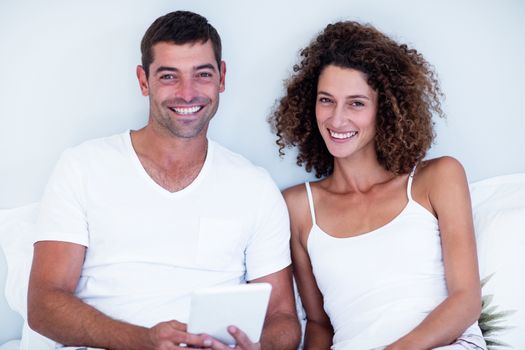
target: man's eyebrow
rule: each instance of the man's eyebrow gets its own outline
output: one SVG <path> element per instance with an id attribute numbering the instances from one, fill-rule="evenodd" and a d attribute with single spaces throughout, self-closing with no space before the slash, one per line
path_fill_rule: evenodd
<path id="1" fill-rule="evenodd" d="M 157 68 L 155 72 L 157 73 L 166 71 L 175 72 L 179 72 L 179 69 L 169 66 L 161 66 Z M 209 64 L 203 64 L 195 67 L 194 70 L 210 69 L 214 71 L 216 71 L 215 65 L 207 63 Z"/>
<path id="2" fill-rule="evenodd" d="M 212 69 L 210 70 L 216 71 L 216 69 L 214 65 L 209 63 L 207 64 L 200 65 L 196 67 L 195 66 L 195 70 L 208 69 Z"/>
<path id="3" fill-rule="evenodd" d="M 158 73 L 164 71 L 178 72 L 179 70 L 177 68 L 166 66 L 161 66 L 157 68 L 155 72 Z"/>

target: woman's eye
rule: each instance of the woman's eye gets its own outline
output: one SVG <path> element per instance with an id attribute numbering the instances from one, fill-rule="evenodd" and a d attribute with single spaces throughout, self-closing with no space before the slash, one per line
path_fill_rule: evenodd
<path id="1" fill-rule="evenodd" d="M 324 104 L 331 103 L 331 100 L 330 99 L 325 97 L 321 97 L 320 99 L 319 97 L 319 102 Z"/>
<path id="2" fill-rule="evenodd" d="M 361 107 L 365 106 L 363 102 L 359 101 L 354 101 L 350 104 L 354 107 Z"/>

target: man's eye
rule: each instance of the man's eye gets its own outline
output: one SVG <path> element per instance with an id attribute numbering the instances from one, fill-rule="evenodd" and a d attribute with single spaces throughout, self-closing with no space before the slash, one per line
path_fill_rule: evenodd
<path id="1" fill-rule="evenodd" d="M 212 77 L 212 74 L 208 72 L 200 72 L 198 75 L 199 77 L 204 78 L 208 78 Z"/>
<path id="2" fill-rule="evenodd" d="M 175 78 L 176 77 L 172 74 L 163 74 L 165 75 L 161 75 L 160 78 L 162 80 L 171 80 Z"/>

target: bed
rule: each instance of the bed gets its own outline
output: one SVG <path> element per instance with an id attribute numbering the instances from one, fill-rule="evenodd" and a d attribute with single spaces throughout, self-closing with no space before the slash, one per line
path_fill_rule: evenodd
<path id="1" fill-rule="evenodd" d="M 525 174 L 514 174 L 491 178 L 471 184 L 471 192 L 480 268 L 480 275 L 484 277 L 491 276 L 483 288 L 485 299 L 496 312 L 503 312 L 503 317 L 496 324 L 504 329 L 492 334 L 491 338 L 508 345 L 513 349 L 525 349 L 525 281 L 522 270 L 525 266 Z M 0 210 L 0 288 L 0 350 L 26 349 L 35 350 L 54 349 L 54 343 L 30 330 L 25 319 L 27 311 L 26 301 L 28 277 L 32 254 L 32 235 L 38 204 L 34 203 L 23 207 Z"/>

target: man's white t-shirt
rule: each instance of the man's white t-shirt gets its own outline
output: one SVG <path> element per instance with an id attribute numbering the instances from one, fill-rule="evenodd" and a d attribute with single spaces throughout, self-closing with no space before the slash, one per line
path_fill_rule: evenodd
<path id="1" fill-rule="evenodd" d="M 249 161 L 210 140 L 204 165 L 196 179 L 185 189 L 172 193 L 166 190 L 153 181 L 142 166 L 133 148 L 129 131 L 111 137 L 89 141 L 64 152 L 56 167 L 43 197 L 38 222 L 38 241 L 47 240 L 70 242 L 87 247 L 84 265 L 76 291 L 77 296 L 112 318 L 147 327 L 172 319 L 187 323 L 189 313 L 190 293 L 200 287 L 238 284 L 277 272 L 290 264 L 288 214 L 281 194 L 266 171 L 253 165 Z"/>

